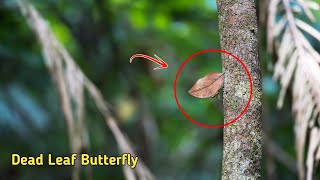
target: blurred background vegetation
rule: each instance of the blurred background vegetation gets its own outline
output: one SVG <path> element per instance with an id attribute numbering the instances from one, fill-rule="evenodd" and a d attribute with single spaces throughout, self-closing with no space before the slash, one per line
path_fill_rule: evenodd
<path id="1" fill-rule="evenodd" d="M 214 0 L 177 0 L 173 1 L 139 0 L 134 1 L 124 0 L 81 0 L 77 1 L 53 0 L 32 0 L 31 2 L 47 20 L 54 33 L 67 49 L 83 71 L 99 88 L 119 121 L 119 125 L 131 139 L 137 153 L 158 179 L 221 179 L 222 143 L 222 129 L 204 129 L 193 124 L 182 115 L 175 102 L 173 92 L 173 83 L 178 68 L 187 57 L 200 50 L 212 48 L 219 49 L 219 37 L 217 8 Z M 0 173 L 1 179 L 69 179 L 71 175 L 71 167 L 44 166 L 40 167 L 12 167 L 10 154 L 33 155 L 43 154 L 66 155 L 70 153 L 67 131 L 64 118 L 56 89 L 44 63 L 40 45 L 13 0 L 1 0 L 0 5 L 0 106 L 1 150 Z M 268 170 L 273 169 L 277 179 L 297 179 L 294 143 L 293 120 L 291 113 L 291 99 L 287 98 L 283 109 L 278 111 L 275 107 L 280 86 L 272 80 L 272 71 L 273 57 L 266 52 L 264 22 L 260 20 L 260 51 L 263 73 L 263 113 L 264 127 L 269 140 L 265 144 L 265 149 L 271 146 L 268 151 L 264 150 L 262 178 L 267 179 Z M 206 53 L 193 58 L 180 73 L 177 89 L 179 101 L 186 112 L 199 122 L 215 125 L 223 123 L 222 101 L 216 98 L 203 100 L 192 97 L 188 92 L 197 79 L 213 71 L 221 71 L 221 55 L 217 53 Z M 86 124 L 89 130 L 90 154 L 106 154 L 110 156 L 119 154 L 114 138 L 92 102 L 88 101 L 86 105 Z M 99 166 L 92 168 L 94 179 L 124 179 L 121 167 Z M 144 59 L 136 59 L 131 65 L 128 58 L 137 53 L 142 53 L 151 56 L 155 53 L 170 65 L 167 69 L 153 71 L 157 65 Z M 320 16 L 316 11 L 317 20 Z M 270 160 L 267 164 L 266 159 Z"/>

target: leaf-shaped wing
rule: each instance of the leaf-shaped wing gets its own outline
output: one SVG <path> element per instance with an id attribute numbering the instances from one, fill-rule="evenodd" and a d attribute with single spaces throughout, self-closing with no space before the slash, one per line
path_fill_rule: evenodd
<path id="1" fill-rule="evenodd" d="M 218 94 L 223 85 L 223 74 L 219 72 L 213 72 L 206 75 L 206 76 L 198 80 L 195 84 L 188 92 L 193 96 L 194 96 L 198 98 L 204 98 L 213 97 Z"/>

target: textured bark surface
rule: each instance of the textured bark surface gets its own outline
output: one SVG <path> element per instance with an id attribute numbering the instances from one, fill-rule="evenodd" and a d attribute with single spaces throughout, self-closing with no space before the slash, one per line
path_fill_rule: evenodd
<path id="1" fill-rule="evenodd" d="M 224 142 L 222 176 L 222 180 L 253 179 L 261 179 L 260 171 L 261 167 L 262 146 L 261 141 L 262 136 L 261 113 L 262 113 L 261 98 L 262 93 L 261 86 L 261 78 L 260 65 L 258 53 L 258 35 L 256 10 L 254 0 L 217 0 L 219 19 L 220 40 L 221 48 L 235 55 L 241 59 L 247 67 L 251 75 L 253 82 L 253 90 L 252 99 L 247 112 L 236 122 L 224 128 Z M 224 76 L 224 92 L 223 96 L 224 112 L 224 123 L 228 122 L 239 115 L 244 108 L 248 100 L 250 90 L 249 81 L 243 66 L 230 56 L 226 55 L 222 55 L 222 61 Z"/>

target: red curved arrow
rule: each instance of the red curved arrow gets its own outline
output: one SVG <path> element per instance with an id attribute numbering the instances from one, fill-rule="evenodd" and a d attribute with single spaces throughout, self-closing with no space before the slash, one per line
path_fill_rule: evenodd
<path id="1" fill-rule="evenodd" d="M 154 68 L 154 70 L 158 69 L 167 68 L 168 66 L 168 64 L 156 55 L 155 54 L 153 55 L 157 58 L 156 59 L 152 57 L 142 54 L 137 54 L 133 55 L 130 59 L 130 64 L 134 58 L 139 57 L 145 58 L 154 62 L 155 63 L 159 64 L 161 66 Z"/>

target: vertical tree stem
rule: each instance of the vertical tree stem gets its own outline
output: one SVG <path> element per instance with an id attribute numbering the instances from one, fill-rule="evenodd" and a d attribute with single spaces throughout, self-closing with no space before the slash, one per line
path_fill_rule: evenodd
<path id="1" fill-rule="evenodd" d="M 224 140 L 222 178 L 224 180 L 249 179 L 261 179 L 260 171 L 261 169 L 262 145 L 261 141 L 262 137 L 262 121 L 261 115 L 262 111 L 261 100 L 262 91 L 261 86 L 261 74 L 258 49 L 258 32 L 256 10 L 254 0 L 217 0 L 219 19 L 219 27 L 221 48 L 231 53 L 240 58 L 247 67 L 251 75 L 253 83 L 252 98 L 249 108 L 243 116 L 234 123 L 224 128 Z M 224 123 L 228 122 L 238 116 L 247 104 L 250 93 L 250 88 L 249 81 L 244 68 L 235 59 L 223 53 L 222 61 L 224 76 L 224 92 L 223 96 L 224 112 Z"/>

